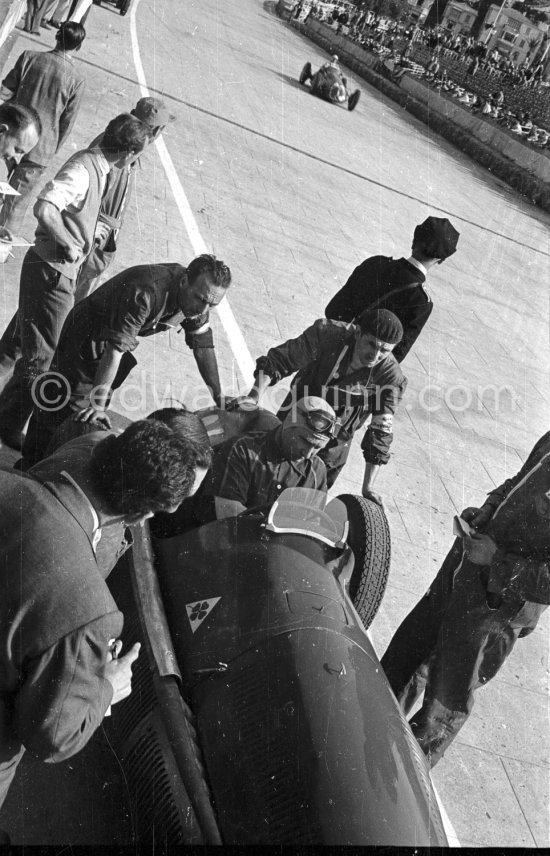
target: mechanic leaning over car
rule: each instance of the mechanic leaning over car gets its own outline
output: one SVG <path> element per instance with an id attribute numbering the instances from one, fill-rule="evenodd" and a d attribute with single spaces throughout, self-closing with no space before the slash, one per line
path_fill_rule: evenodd
<path id="1" fill-rule="evenodd" d="M 0 470 L 0 740 L 0 807 L 5 797 L 25 748 L 49 764 L 64 760 L 82 749 L 102 721 L 109 707 L 126 697 L 131 691 L 131 667 L 140 652 L 138 643 L 119 658 L 123 620 L 104 580 L 130 542 L 125 528 L 161 510 L 173 510 L 197 487 L 199 466 L 203 475 L 210 455 L 161 422 L 148 419 L 135 422 L 119 436 L 97 432 L 73 440 L 26 475 Z"/>
<path id="2" fill-rule="evenodd" d="M 61 423 L 71 415 L 78 421 L 109 428 L 110 422 L 106 412 L 113 390 L 122 385 L 137 362 L 131 352 L 139 345 L 139 338 L 172 329 L 185 331 L 186 344 L 192 349 L 200 374 L 216 402 L 220 401 L 221 391 L 218 368 L 209 316 L 210 308 L 218 305 L 225 296 L 231 282 L 229 267 L 212 255 L 204 254 L 194 259 L 186 269 L 178 263 L 170 263 L 134 266 L 114 276 L 72 309 L 64 324 L 50 369 L 64 378 L 71 393 L 66 406 L 52 411 L 45 400 L 44 407 L 39 406 L 41 386 L 35 389 L 35 404 L 23 446 L 21 468 L 25 470 L 44 457 L 49 441 Z M 47 375 L 44 375 L 44 395 L 47 396 Z"/>
<path id="3" fill-rule="evenodd" d="M 399 627 L 381 661 L 391 686 L 404 713 L 408 714 L 424 690 L 423 705 L 410 722 L 414 734 L 433 767 L 440 759 L 466 721 L 473 708 L 475 690 L 495 677 L 519 638 L 530 634 L 550 602 L 550 431 L 540 439 L 517 475 L 491 491 L 482 508 L 467 508 L 461 515 L 476 531 L 457 540 L 427 592 Z"/>
<path id="4" fill-rule="evenodd" d="M 159 537 L 169 537 L 215 520 L 237 515 L 249 508 L 269 508 L 285 488 L 299 487 L 327 491 L 327 478 L 326 467 L 318 454 L 335 434 L 337 419 L 333 409 L 324 399 L 314 396 L 306 396 L 291 407 L 282 423 L 265 432 L 252 431 L 240 437 L 232 437 L 214 448 L 212 467 L 196 495 L 184 501 L 176 513 L 157 515 L 151 525 L 153 534 Z M 272 415 L 273 422 L 279 421 Z"/>
<path id="5" fill-rule="evenodd" d="M 362 490 L 363 496 L 382 505 L 382 497 L 372 489 L 380 466 L 389 460 L 389 451 L 393 438 L 393 417 L 406 387 L 407 381 L 392 353 L 403 336 L 402 325 L 396 315 L 386 309 L 362 312 L 354 325 L 320 318 L 299 336 L 271 349 L 256 361 L 255 386 L 239 402 L 241 406 L 257 405 L 267 387 L 295 372 L 290 391 L 277 415 L 282 419 L 297 400 L 309 395 L 321 397 L 332 406 L 338 418 L 335 435 L 319 454 L 327 466 L 327 484 L 330 488 L 345 465 L 354 433 L 372 416 L 361 445 L 365 461 L 365 469 Z"/>
<path id="6" fill-rule="evenodd" d="M 441 263 L 456 251 L 459 235 L 447 218 L 428 217 L 424 222 L 415 227 L 411 257 L 394 260 L 392 257 L 374 256 L 365 260 L 354 270 L 344 286 L 334 296 L 325 309 L 325 317 L 350 323 L 365 309 L 387 309 L 397 315 L 403 327 L 403 337 L 393 353 L 398 363 L 402 362 L 416 340 L 432 312 L 433 303 L 425 288 L 426 276 L 430 268 Z"/>

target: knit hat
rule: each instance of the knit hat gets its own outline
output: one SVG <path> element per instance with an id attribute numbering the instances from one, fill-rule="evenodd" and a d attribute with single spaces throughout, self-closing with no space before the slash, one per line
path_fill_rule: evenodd
<path id="1" fill-rule="evenodd" d="M 168 112 L 168 109 L 162 100 L 152 97 L 144 97 L 139 100 L 131 113 L 142 122 L 148 125 L 151 129 L 157 127 L 166 125 L 174 121 L 176 117 Z"/>
<path id="2" fill-rule="evenodd" d="M 403 327 L 398 317 L 393 313 L 386 309 L 379 309 L 377 310 L 364 310 L 358 317 L 357 322 L 362 332 L 371 334 L 381 341 L 390 344 L 396 344 L 400 342 L 403 336 Z"/>
<path id="3" fill-rule="evenodd" d="M 454 228 L 448 219 L 444 218 L 428 217 L 424 222 L 420 224 L 415 228 L 413 241 L 413 247 L 417 244 L 421 245 L 424 252 L 432 258 L 446 259 L 456 251 L 459 235 L 458 231 Z"/>

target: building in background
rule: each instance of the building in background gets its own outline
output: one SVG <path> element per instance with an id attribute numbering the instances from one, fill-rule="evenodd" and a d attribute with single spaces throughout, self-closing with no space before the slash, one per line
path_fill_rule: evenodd
<path id="1" fill-rule="evenodd" d="M 511 8 L 506 8 L 502 5 L 492 4 L 488 10 L 479 36 L 480 40 L 486 42 L 489 48 L 498 50 L 501 55 L 511 58 L 517 65 L 521 65 L 526 61 L 532 62 L 538 53 L 542 43 L 547 37 L 549 27 L 548 23 L 540 22 L 536 24 L 520 12 Z"/>
<path id="2" fill-rule="evenodd" d="M 476 9 L 469 4 L 460 0 L 449 0 L 443 12 L 441 20 L 441 26 L 446 29 L 454 33 L 469 34 L 477 14 Z"/>

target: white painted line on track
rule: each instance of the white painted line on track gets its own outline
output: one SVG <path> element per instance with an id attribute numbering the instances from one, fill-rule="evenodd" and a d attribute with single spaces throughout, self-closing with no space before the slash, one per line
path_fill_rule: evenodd
<path id="1" fill-rule="evenodd" d="M 194 251 L 197 255 L 210 252 L 202 236 L 171 157 L 161 136 L 155 143 L 157 151 L 169 182 L 185 228 Z M 217 307 L 218 315 L 227 337 L 235 360 L 245 383 L 252 382 L 255 364 L 227 298 Z M 137 33 L 136 16 L 141 0 L 135 0 L 130 11 L 130 29 L 133 57 L 142 97 L 150 96 L 141 58 Z"/>
<path id="2" fill-rule="evenodd" d="M 209 252 L 201 233 L 174 165 L 163 139 L 160 137 L 155 144 L 162 164 L 165 171 L 192 247 L 197 254 Z M 236 362 L 245 381 L 252 378 L 255 364 L 227 298 L 216 308 Z M 141 0 L 135 0 L 130 13 L 130 30 L 134 64 L 143 98 L 150 95 L 147 85 L 139 48 L 136 20 L 136 14 Z M 434 787 L 434 791 L 437 799 L 445 829 L 451 846 L 460 846 L 453 827 Z"/>

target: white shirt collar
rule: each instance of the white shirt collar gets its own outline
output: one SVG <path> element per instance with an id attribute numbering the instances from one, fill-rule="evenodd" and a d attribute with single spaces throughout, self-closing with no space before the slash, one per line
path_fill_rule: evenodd
<path id="1" fill-rule="evenodd" d="M 97 513 L 94 507 L 90 501 L 87 495 L 67 471 L 62 471 L 61 473 L 77 490 L 81 495 L 85 501 L 91 514 L 93 523 L 92 542 L 92 546 L 95 553 L 102 536 L 102 531 Z"/>
<path id="2" fill-rule="evenodd" d="M 427 270 L 422 263 L 420 263 L 417 259 L 412 256 L 407 259 L 407 261 L 420 271 L 424 276 L 427 276 L 428 271 Z"/>

